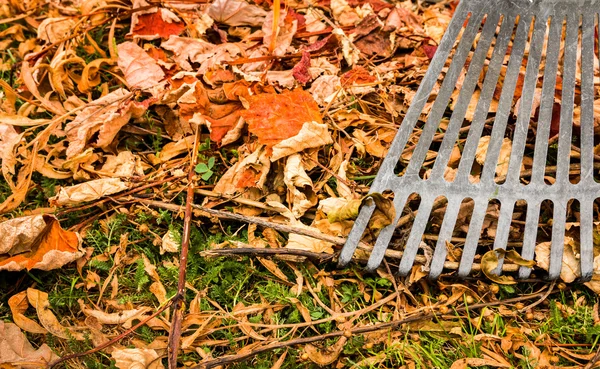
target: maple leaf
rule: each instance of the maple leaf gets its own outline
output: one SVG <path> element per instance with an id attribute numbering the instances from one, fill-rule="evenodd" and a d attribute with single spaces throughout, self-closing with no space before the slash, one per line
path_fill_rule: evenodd
<path id="1" fill-rule="evenodd" d="M 17 234 L 7 251 L 4 246 L 3 254 L 0 254 L 0 270 L 18 271 L 24 269 L 29 270 L 33 269 L 50 270 L 58 268 L 82 256 L 84 252 L 80 251 L 81 239 L 77 233 L 63 230 L 55 217 L 48 215 L 37 215 L 13 219 L 0 224 L 0 234 Z"/>
<path id="2" fill-rule="evenodd" d="M 299 133 L 304 123 L 309 122 L 323 123 L 317 104 L 309 93 L 301 89 L 297 89 L 293 91 L 286 91 L 279 95 L 265 93 L 252 96 L 248 99 L 249 104 L 249 108 L 241 113 L 248 124 L 249 131 L 258 137 L 259 143 L 264 144 L 270 147 Z"/>
<path id="3" fill-rule="evenodd" d="M 153 13 L 140 15 L 137 23 L 133 29 L 132 33 L 136 36 L 167 38 L 172 35 L 178 35 L 182 33 L 185 28 L 185 24 L 172 18 L 171 13 L 167 12 L 163 9 L 159 9 L 158 11 Z"/>

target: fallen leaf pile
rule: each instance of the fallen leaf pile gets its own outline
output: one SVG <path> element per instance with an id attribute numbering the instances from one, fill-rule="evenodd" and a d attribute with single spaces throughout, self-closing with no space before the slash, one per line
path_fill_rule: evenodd
<path id="1" fill-rule="evenodd" d="M 450 367 L 507 367 L 534 362 L 543 367 L 561 358 L 574 366 L 592 360 L 586 346 L 571 349 L 550 334 L 535 336 L 536 329 L 514 325 L 526 310 L 538 322 L 551 314 L 532 309 L 510 309 L 496 302 L 514 291 L 516 279 L 494 273 L 503 258 L 512 273 L 525 266 L 540 274 L 549 267 L 553 209 L 550 202 L 542 203 L 534 260 L 520 257 L 528 203 L 518 200 L 514 208 L 507 251 L 492 249 L 502 205 L 492 199 L 488 206 L 474 263 L 480 280 L 461 283 L 451 279 L 460 262 L 474 207 L 473 199 L 463 200 L 447 250 L 446 273 L 439 282 L 427 282 L 426 277 L 446 210 L 446 199 L 436 199 L 412 272 L 404 279 L 392 275 L 422 200 L 414 193 L 403 208 L 395 208 L 391 192 L 368 193 L 456 8 L 458 1 L 306 0 L 115 1 L 0 1 L 1 32 L 0 95 L 0 275 L 39 278 L 13 283 L 0 302 L 0 364 L 35 368 L 72 353 L 101 345 L 143 320 L 147 320 L 133 335 L 102 350 L 97 358 L 118 368 L 164 368 L 172 310 L 151 316 L 175 295 L 187 187 L 195 186 L 191 251 L 188 272 L 181 337 L 182 365 L 208 364 L 220 367 L 269 350 L 273 359 L 251 359 L 254 366 L 278 368 L 312 365 L 337 367 L 436 367 L 427 355 L 415 348 L 411 333 L 423 332 L 441 342 L 450 337 L 482 348 L 482 358 L 466 357 L 463 350 Z M 387 263 L 373 277 L 353 270 L 335 270 L 321 261 L 335 258 L 341 238 L 347 237 L 361 208 L 372 203 L 375 209 L 355 258 L 363 262 L 380 231 L 400 217 Z M 429 178 L 450 123 L 462 126 L 443 172 L 447 182 L 455 179 L 486 76 L 482 72 L 462 120 L 452 121 L 472 57 L 470 53 L 417 175 Z M 561 280 L 569 284 L 580 277 L 580 205 L 573 201 L 566 205 L 567 223 Z M 464 309 L 475 302 L 494 304 L 496 310 L 482 309 L 480 319 L 465 316 L 436 325 L 438 318 L 369 331 L 370 326 L 435 310 L 445 317 L 449 308 Z M 519 91 L 510 102 L 511 111 L 493 175 L 500 184 L 509 176 L 509 159 L 514 149 L 515 116 L 522 104 Z M 543 82 L 538 78 L 519 179 L 525 186 L 531 179 Z M 469 181 L 477 183 L 483 172 L 501 91 L 494 91 L 482 137 L 473 153 Z M 404 174 L 443 83 L 438 79 L 394 171 Z M 600 296 L 600 199 L 593 199 L 595 275 L 586 287 Z M 581 181 L 580 107 L 574 109 L 571 182 Z M 222 249 L 277 251 L 276 257 L 258 253 L 248 260 L 209 259 Z M 562 71 L 558 73 L 549 140 L 556 144 L 561 110 Z M 462 328 L 470 324 L 477 333 L 497 315 L 511 321 L 504 327 L 467 339 Z M 595 97 L 595 178 L 599 180 L 600 99 Z M 556 182 L 557 151 L 551 144 L 542 181 Z M 209 209 L 227 211 L 253 221 L 247 226 L 205 212 Z M 586 302 L 575 299 L 573 306 L 555 305 L 553 314 L 568 317 Z M 323 339 L 269 349 L 286 341 L 323 335 Z M 61 288 L 46 288 L 46 278 L 62 282 Z M 301 232 L 286 231 L 264 226 L 267 222 Z M 596 90 L 600 87 L 598 61 L 594 67 Z M 525 77 L 524 63 L 516 83 L 522 88 Z M 500 71 L 500 82 L 506 77 L 508 56 Z M 575 101 L 580 102 L 581 81 L 578 77 Z M 599 324 L 597 303 L 594 317 L 585 318 Z M 452 54 L 441 73 L 448 73 Z M 246 284 L 258 287 L 252 294 Z"/>

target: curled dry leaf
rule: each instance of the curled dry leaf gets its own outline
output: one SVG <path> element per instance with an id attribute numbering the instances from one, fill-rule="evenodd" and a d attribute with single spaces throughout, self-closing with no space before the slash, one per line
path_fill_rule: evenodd
<path id="1" fill-rule="evenodd" d="M 65 130 L 67 134 L 67 139 L 69 143 L 67 150 L 67 158 L 70 159 L 83 151 L 90 142 L 89 142 L 97 133 L 97 140 L 91 144 L 96 147 L 105 148 L 110 144 L 124 125 L 128 123 L 131 118 L 137 118 L 142 116 L 147 108 L 147 104 L 134 101 L 129 98 L 133 95 L 122 87 L 107 95 L 88 104 L 88 106 L 79 112 L 74 120 L 66 125 Z"/>
<path id="2" fill-rule="evenodd" d="M 17 218 L 0 223 L 0 263 L 0 270 L 17 271 L 25 269 L 29 270 L 33 269 L 50 270 L 59 268 L 66 264 L 75 260 L 84 255 L 81 247 L 82 241 L 78 233 L 63 230 L 55 217 L 50 215 L 34 215 Z"/>
<path id="3" fill-rule="evenodd" d="M 48 294 L 44 292 L 28 287 L 27 292 L 28 301 L 36 310 L 38 318 L 42 326 L 51 334 L 60 338 L 67 339 L 73 338 L 79 340 L 85 340 L 85 335 L 75 331 L 60 324 L 58 320 L 50 309 L 50 304 L 48 300 Z"/>
<path id="4" fill-rule="evenodd" d="M 270 161 L 264 147 L 259 147 L 257 150 L 232 166 L 227 171 L 218 181 L 214 188 L 214 192 L 227 195 L 231 195 L 244 188 L 253 187 L 262 188 L 266 181 L 271 165 Z"/>
<path id="5" fill-rule="evenodd" d="M 273 31 L 274 15 L 274 9 L 267 14 L 267 15 L 263 24 L 262 29 L 264 35 L 263 40 L 263 44 L 272 50 L 273 55 L 280 56 L 285 55 L 292 42 L 293 37 L 296 33 L 298 21 L 292 17 L 287 16 L 287 11 L 282 11 L 279 15 L 279 20 L 276 32 Z M 273 40 L 273 35 L 275 33 L 277 39 Z"/>
<path id="6" fill-rule="evenodd" d="M 154 59 L 147 54 L 140 46 L 133 42 L 125 42 L 117 45 L 118 57 L 117 64 L 123 73 L 126 81 L 130 88 L 134 88 L 145 89 L 150 88 L 158 84 L 165 76 L 164 72 Z"/>
<path id="7" fill-rule="evenodd" d="M 43 344 L 36 350 L 21 331 L 17 325 L 0 321 L 0 367 L 5 368 L 17 368 L 30 369 L 45 368 L 50 363 L 60 358 L 53 352 L 48 345 Z"/>
<path id="8" fill-rule="evenodd" d="M 61 187 L 56 195 L 48 200 L 52 204 L 58 206 L 72 205 L 96 200 L 102 197 L 114 194 L 120 192 L 129 188 L 129 186 L 124 182 L 117 178 L 103 178 L 67 187 Z"/>
<path id="9" fill-rule="evenodd" d="M 124 310 L 117 313 L 108 313 L 98 310 L 88 308 L 80 298 L 78 302 L 83 313 L 87 316 L 96 318 L 101 324 L 114 325 L 123 325 L 123 327 L 127 328 L 131 327 L 133 319 L 141 320 L 146 313 L 152 310 L 150 307 L 143 307 L 136 309 Z"/>
<path id="10" fill-rule="evenodd" d="M 207 14 L 216 21 L 231 26 L 243 26 L 245 25 L 254 26 L 262 25 L 268 12 L 255 5 L 250 5 L 247 1 L 233 0 L 215 0 L 207 10 Z"/>
<path id="11" fill-rule="evenodd" d="M 319 365 L 324 366 L 329 365 L 335 362 L 338 358 L 341 353 L 345 343 L 348 339 L 343 335 L 335 344 L 329 347 L 322 349 L 320 349 L 315 346 L 311 344 L 307 344 L 304 348 L 304 351 L 308 354 L 308 358 L 313 362 Z"/>
<path id="12" fill-rule="evenodd" d="M 333 143 L 333 141 L 326 124 L 321 124 L 314 121 L 304 123 L 297 135 L 283 140 L 272 147 L 273 151 L 271 160 L 274 161 L 289 155 L 311 148 L 318 148 Z"/>
<path id="13" fill-rule="evenodd" d="M 312 82 L 311 86 L 309 90 L 312 95 L 313 99 L 321 106 L 325 106 L 331 102 L 339 93 L 338 91 L 342 89 L 340 77 L 336 75 L 322 75 Z"/>
<path id="14" fill-rule="evenodd" d="M 115 361 L 115 366 L 120 369 L 163 369 L 164 367 L 158 353 L 153 349 L 142 349 L 138 348 L 132 349 L 129 348 L 125 349 L 116 349 L 110 354 Z"/>
<path id="15" fill-rule="evenodd" d="M 27 298 L 27 291 L 23 291 L 12 296 L 8 301 L 14 323 L 21 329 L 29 333 L 46 334 L 49 332 L 36 322 L 29 318 L 24 315 L 29 306 Z"/>
<path id="16" fill-rule="evenodd" d="M 289 196 L 288 203 L 292 204 L 292 212 L 296 218 L 300 218 L 306 211 L 316 205 L 318 201 L 317 196 L 314 190 L 312 181 L 305 171 L 301 155 L 297 154 L 293 154 L 287 158 L 287 159 L 284 171 L 284 182 L 288 189 Z"/>
<path id="17" fill-rule="evenodd" d="M 47 18 L 42 21 L 39 25 L 37 31 L 37 38 L 42 40 L 48 43 L 53 44 L 64 40 L 73 33 L 74 28 L 76 23 L 73 18 L 61 17 L 55 18 Z"/>
<path id="18" fill-rule="evenodd" d="M 561 267 L 560 277 L 564 282 L 569 283 L 575 281 L 580 275 L 579 245 L 572 237 L 565 237 L 564 242 L 564 248 Z M 537 245 L 535 249 L 535 259 L 537 266 L 545 270 L 549 270 L 550 258 L 551 242 L 544 242 Z"/>
<path id="19" fill-rule="evenodd" d="M 117 156 L 111 155 L 105 156 L 106 160 L 102 167 L 98 173 L 100 176 L 124 178 L 138 177 L 144 175 L 144 167 L 139 156 L 135 155 L 129 151 L 122 151 Z"/>
<path id="20" fill-rule="evenodd" d="M 15 149 L 21 140 L 23 135 L 16 132 L 15 128 L 11 125 L 3 123 L 0 123 L 0 159 L 2 162 L 2 170 L 3 176 L 7 179 L 11 175 L 15 175 L 15 167 L 17 164 L 17 159 L 15 155 Z"/>
<path id="21" fill-rule="evenodd" d="M 512 276 L 498 275 L 494 272 L 499 264 L 499 257 L 503 256 L 507 260 L 518 265 L 531 268 L 537 264 L 532 260 L 527 260 L 523 258 L 514 250 L 507 251 L 502 249 L 498 249 L 494 250 L 490 250 L 482 256 L 481 263 L 481 268 L 486 277 L 499 284 L 503 284 L 508 285 L 517 283 Z"/>
<path id="22" fill-rule="evenodd" d="M 355 199 L 351 200 L 343 198 L 328 198 L 320 201 L 319 204 L 319 209 L 323 211 L 327 216 L 328 221 L 332 223 L 344 220 L 355 219 L 358 215 L 362 203 L 362 199 Z"/>

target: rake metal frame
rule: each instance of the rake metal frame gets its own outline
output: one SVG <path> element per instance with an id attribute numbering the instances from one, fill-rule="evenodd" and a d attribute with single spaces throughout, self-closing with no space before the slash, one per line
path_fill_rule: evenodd
<path id="1" fill-rule="evenodd" d="M 408 274 L 414 262 L 435 198 L 445 195 L 448 203 L 430 267 L 429 278 L 436 278 L 441 274 L 446 256 L 446 242 L 451 239 L 461 202 L 468 197 L 474 201 L 474 208 L 458 271 L 460 278 L 470 274 L 489 200 L 496 199 L 502 204 L 493 249 L 506 249 L 515 201 L 527 201 L 527 214 L 521 256 L 526 259 L 534 259 L 540 207 L 543 200 L 553 201 L 554 213 L 550 262 L 548 279 L 557 279 L 560 274 L 564 243 L 567 204 L 572 198 L 580 202 L 580 242 L 581 280 L 590 280 L 593 270 L 593 201 L 600 196 L 600 184 L 594 180 L 594 120 L 593 101 L 595 96 L 593 77 L 596 18 L 600 8 L 600 0 L 461 0 L 372 186 L 370 192 L 393 191 L 397 218 L 380 233 L 368 261 L 367 270 L 374 270 L 380 265 L 409 195 L 416 193 L 422 198 L 398 270 L 400 275 Z M 556 182 L 551 185 L 545 183 L 544 176 L 563 25 L 566 19 L 566 35 L 563 61 L 562 92 Z M 502 185 L 494 181 L 496 165 L 510 114 L 517 81 L 532 23 L 533 27 L 519 111 L 517 118 L 507 177 Z M 492 131 L 480 182 L 472 183 L 468 178 L 509 44 L 512 39 L 512 48 Z M 548 36 L 542 92 L 532 171 L 531 182 L 523 185 L 519 178 L 546 32 Z M 491 45 L 495 38 L 495 43 L 455 179 L 451 182 L 444 180 L 444 172 Z M 420 179 L 419 172 L 475 39 L 480 35 L 429 179 Z M 581 31 L 581 172 L 578 184 L 570 183 L 569 173 L 577 57 Z M 414 152 L 402 177 L 395 175 L 394 169 L 453 48 L 455 51 Z M 362 207 L 339 258 L 341 267 L 349 262 L 375 208 L 374 203 Z M 531 268 L 520 267 L 518 278 L 528 278 Z"/>

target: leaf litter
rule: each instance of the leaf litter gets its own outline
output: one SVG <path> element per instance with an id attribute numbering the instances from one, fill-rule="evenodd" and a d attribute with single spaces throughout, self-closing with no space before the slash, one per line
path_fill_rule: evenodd
<path id="1" fill-rule="evenodd" d="M 586 284 L 590 292 L 565 285 L 579 278 L 579 205 L 569 204 L 561 280 L 557 289 L 542 283 L 524 287 L 511 277 L 494 275 L 501 258 L 506 272 L 533 266 L 537 275 L 548 269 L 552 211 L 543 207 L 534 261 L 519 256 L 527 204 L 517 203 L 506 252 L 491 249 L 500 209 L 489 206 L 475 269 L 482 271 L 478 280 L 457 282 L 453 279 L 473 204 L 463 203 L 448 251 L 447 272 L 437 283 L 424 279 L 446 204 L 438 201 L 414 268 L 406 279 L 391 275 L 420 200 L 411 196 L 405 209 L 395 209 L 391 195 L 367 192 L 456 7 L 456 0 L 426 3 L 349 0 L 286 2 L 223 0 L 205 2 L 126 2 L 2 2 L 0 126 L 0 157 L 4 182 L 0 188 L 0 268 L 3 278 L 25 269 L 33 279 L 10 286 L 0 301 L 3 318 L 0 363 L 27 368 L 98 347 L 111 357 L 99 358 L 120 368 L 162 368 L 168 355 L 172 300 L 178 298 L 175 287 L 185 233 L 194 228 L 191 260 L 202 267 L 189 263 L 179 363 L 188 366 L 226 366 L 246 360 L 276 368 L 313 364 L 335 367 L 509 367 L 527 363 L 578 367 L 594 361 L 590 337 L 598 328 L 598 296 L 600 292 L 600 226 L 595 223 L 595 278 Z M 360 210 L 369 201 L 377 207 L 356 258 L 364 260 L 379 231 L 402 214 L 389 255 L 389 264 L 370 276 L 357 269 L 334 270 L 320 257 L 337 253 Z M 446 180 L 453 180 L 475 107 L 472 100 L 446 171 Z M 537 337 L 534 330 L 549 319 L 587 332 L 566 343 L 553 330 Z M 51 285 L 36 277 L 36 269 L 71 280 L 66 306 Z M 496 178 L 506 178 L 513 137 L 508 132 L 501 145 Z M 489 131 L 479 142 L 470 179 L 477 182 L 487 153 Z M 193 216 L 185 232 L 185 190 L 195 185 Z M 458 95 L 459 85 L 433 142 L 440 143 Z M 399 165 L 405 168 L 421 132 L 415 129 Z M 446 358 L 427 356 L 418 345 L 426 339 Z M 521 169 L 523 183 L 527 183 L 533 150 L 526 151 Z M 421 175 L 427 176 L 437 155 L 436 145 L 429 150 Z M 480 344 L 475 358 L 463 350 L 471 334 Z M 549 158 L 545 180 L 552 184 L 554 159 Z M 569 292 L 570 304 L 551 295 L 557 290 Z M 469 332 L 456 322 L 468 321 L 479 333 Z M 576 319 L 580 314 L 593 318 L 589 326 Z M 594 220 L 600 219 L 600 203 L 594 202 Z M 246 228 L 227 213 L 254 224 Z M 417 329 L 405 319 L 425 320 Z M 47 346 L 46 334 L 62 343 Z M 467 307 L 476 303 L 485 305 L 466 314 Z M 437 325 L 440 316 L 455 325 Z M 236 256 L 212 259 L 226 251 Z M 520 104 L 518 95 L 512 103 L 515 112 Z"/>

